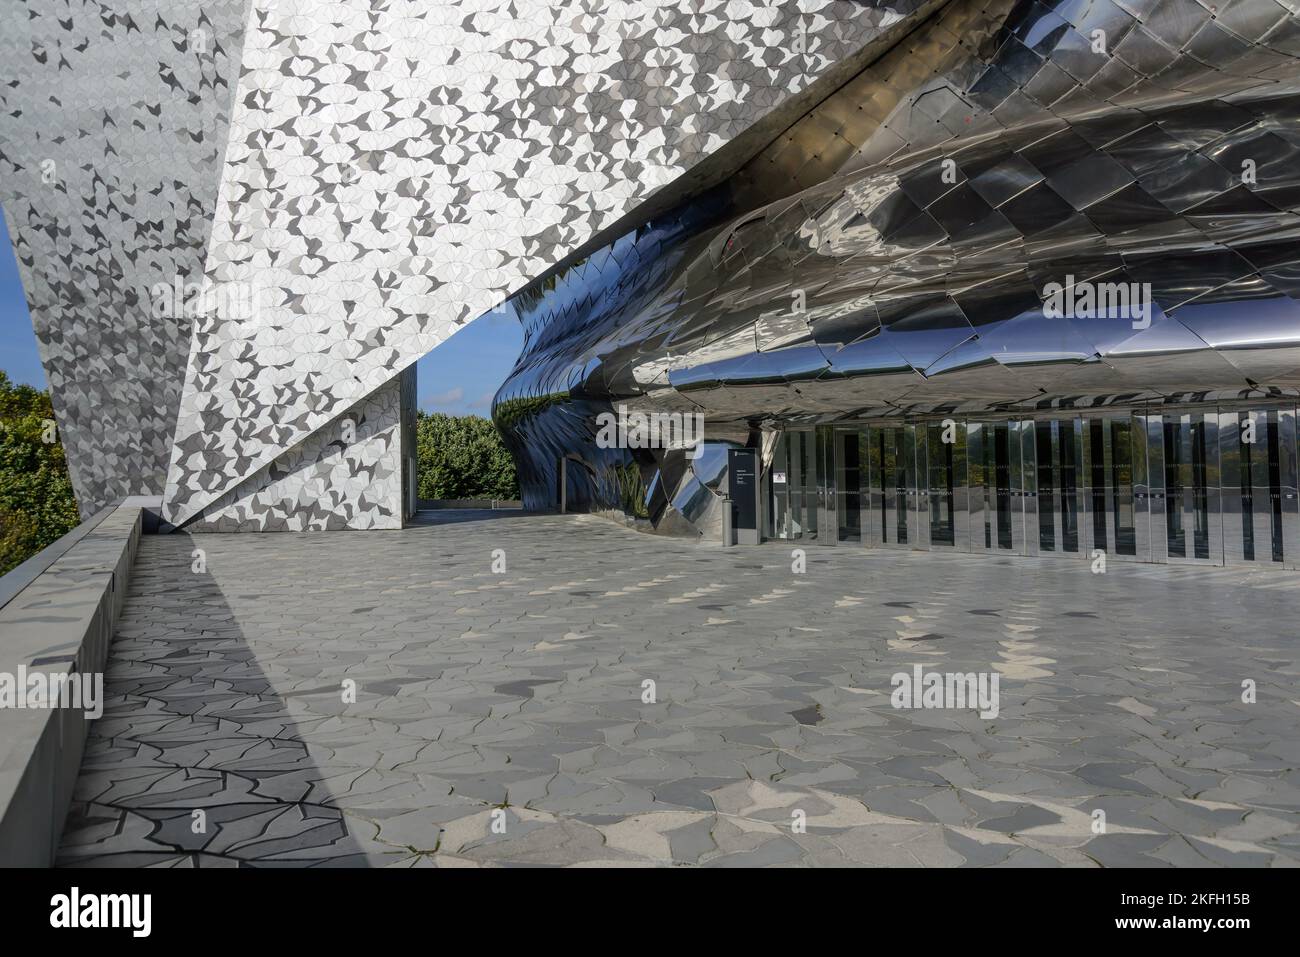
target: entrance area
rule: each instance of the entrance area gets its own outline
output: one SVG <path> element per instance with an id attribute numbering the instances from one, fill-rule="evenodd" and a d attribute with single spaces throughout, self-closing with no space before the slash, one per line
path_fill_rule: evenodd
<path id="1" fill-rule="evenodd" d="M 1065 411 L 1029 418 L 934 418 L 787 429 L 779 436 L 765 482 L 765 535 L 773 539 L 824 544 L 1095 558 L 1101 551 L 1111 560 L 1226 564 L 1265 562 L 1294 568 L 1300 560 L 1300 513 L 1298 509 L 1296 409 L 1292 406 L 1237 408 L 1205 406 Z"/>

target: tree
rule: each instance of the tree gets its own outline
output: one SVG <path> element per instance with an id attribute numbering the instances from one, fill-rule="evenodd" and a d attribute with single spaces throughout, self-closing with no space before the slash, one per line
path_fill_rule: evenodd
<path id="1" fill-rule="evenodd" d="M 62 446 L 57 437 L 49 393 L 24 385 L 14 385 L 6 373 L 0 370 L 0 574 L 5 573 L 76 527 L 80 520 Z"/>
<path id="2" fill-rule="evenodd" d="M 424 413 L 417 413 L 417 451 L 419 463 L 418 496 L 422 499 L 453 499 L 476 498 L 519 499 L 519 489 L 513 461 L 493 423 L 480 416 L 450 416 L 443 413 Z"/>

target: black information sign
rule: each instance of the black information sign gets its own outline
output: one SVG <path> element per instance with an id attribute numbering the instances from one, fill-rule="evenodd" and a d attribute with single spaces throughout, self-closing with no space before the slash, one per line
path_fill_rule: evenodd
<path id="1" fill-rule="evenodd" d="M 729 490 L 733 504 L 736 530 L 757 530 L 758 510 L 757 477 L 757 449 L 733 448 L 729 451 L 728 461 L 729 467 Z"/>

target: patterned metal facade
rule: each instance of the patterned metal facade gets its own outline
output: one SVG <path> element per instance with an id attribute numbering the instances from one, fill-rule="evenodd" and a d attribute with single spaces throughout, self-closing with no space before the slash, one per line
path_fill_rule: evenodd
<path id="1" fill-rule="evenodd" d="M 246 15 L 244 0 L 162 3 L 155 0 L 36 0 L 5 4 L 0 19 L 0 196 L 83 516 L 123 497 L 163 493 L 222 168 Z"/>
<path id="2" fill-rule="evenodd" d="M 575 5 L 495 0 L 432 4 L 410 0 L 250 0 L 211 4 L 35 0 L 5 11 L 0 51 L 13 78 L 0 93 L 0 180 L 83 509 L 127 493 L 163 492 L 165 516 L 178 526 L 211 515 L 224 527 L 265 528 L 264 505 L 230 493 L 285 483 L 309 443 L 458 328 L 624 220 L 649 198 L 659 203 L 723 175 L 906 28 L 921 4 L 802 0 L 771 4 L 717 0 Z M 191 288 L 182 306 L 158 308 L 167 288 Z M 377 518 L 348 507 L 348 527 L 367 527 Z M 58 179 L 42 179 L 45 161 L 53 160 Z"/>
<path id="3" fill-rule="evenodd" d="M 255 0 L 197 5 L 140 0 L 37 0 L 6 15 L 0 46 L 9 78 L 0 88 L 0 188 L 83 509 L 128 494 L 161 494 L 171 523 L 221 529 L 393 527 L 407 510 L 412 363 L 466 322 L 494 307 L 514 312 L 526 326 L 526 348 L 494 411 L 519 462 L 528 504 L 552 504 L 563 460 L 572 504 L 619 513 L 663 531 L 701 534 L 716 524 L 729 445 L 773 446 L 773 426 L 939 412 L 1295 394 L 1300 384 L 1300 259 L 1295 252 L 1300 104 L 1300 15 L 1295 0 L 1122 0 L 889 2 L 674 0 L 637 4 Z M 704 454 L 601 447 L 597 417 L 620 407 L 705 417 Z M 1072 307 L 1099 288 L 1127 296 L 1093 314 Z"/>

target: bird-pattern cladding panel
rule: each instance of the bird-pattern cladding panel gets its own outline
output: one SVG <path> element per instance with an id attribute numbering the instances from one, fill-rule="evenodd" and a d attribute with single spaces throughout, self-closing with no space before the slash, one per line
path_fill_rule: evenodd
<path id="1" fill-rule="evenodd" d="M 566 4 L 521 0 L 481 0 L 453 3 L 293 0 L 254 0 L 208 256 L 208 311 L 195 321 L 166 492 L 166 517 L 179 524 L 291 449 L 480 314 L 561 260 L 688 171 L 921 6 L 918 2 L 674 0 Z"/>
<path id="2" fill-rule="evenodd" d="M 413 452 L 413 436 L 404 433 L 404 415 L 414 412 L 410 396 L 403 398 L 402 389 L 415 370 L 409 368 L 406 374 L 388 382 L 277 459 L 219 497 L 184 527 L 189 532 L 282 531 L 401 529 L 404 517 L 403 467 L 406 460 Z"/>
<path id="3" fill-rule="evenodd" d="M 126 495 L 162 494 L 190 342 L 190 324 L 203 274 L 247 7 L 246 0 L 189 2 L 145 0 L 13 0 L 0 8 L 0 193 L 78 502 L 84 516 Z"/>

